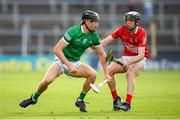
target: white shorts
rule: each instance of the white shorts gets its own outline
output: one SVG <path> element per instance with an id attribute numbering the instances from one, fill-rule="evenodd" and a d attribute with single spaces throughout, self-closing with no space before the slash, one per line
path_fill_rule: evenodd
<path id="1" fill-rule="evenodd" d="M 63 72 L 64 73 L 69 76 L 70 74 L 67 66 L 56 56 L 55 55 L 54 63 L 58 64 L 62 70 Z M 70 62 L 76 67 L 77 67 L 81 64 L 78 60 L 77 62 Z"/>
<path id="2" fill-rule="evenodd" d="M 117 60 L 121 60 L 119 59 L 126 61 L 127 61 L 131 60 L 134 56 L 123 56 Z M 148 62 L 147 58 L 143 57 L 145 58 L 139 62 L 143 65 L 144 69 L 145 69 Z"/>

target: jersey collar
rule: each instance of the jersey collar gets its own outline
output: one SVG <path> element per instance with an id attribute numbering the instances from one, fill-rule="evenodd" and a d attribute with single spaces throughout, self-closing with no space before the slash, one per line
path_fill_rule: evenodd
<path id="1" fill-rule="evenodd" d="M 83 25 L 81 25 L 81 30 L 83 34 L 84 32 Z"/>
<path id="2" fill-rule="evenodd" d="M 134 33 L 136 34 L 138 30 L 138 26 L 137 26 Z"/>

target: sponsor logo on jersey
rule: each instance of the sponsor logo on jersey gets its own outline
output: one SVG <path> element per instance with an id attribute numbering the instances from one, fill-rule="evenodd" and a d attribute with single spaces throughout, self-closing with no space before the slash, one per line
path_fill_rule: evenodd
<path id="1" fill-rule="evenodd" d="M 124 44 L 128 51 L 133 52 L 131 53 L 136 53 L 137 55 L 138 51 L 138 47 L 136 46 L 134 46 L 124 42 Z"/>

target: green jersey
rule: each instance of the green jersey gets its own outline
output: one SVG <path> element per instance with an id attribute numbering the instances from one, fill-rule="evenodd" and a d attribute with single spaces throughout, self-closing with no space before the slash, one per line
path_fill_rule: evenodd
<path id="1" fill-rule="evenodd" d="M 79 24 L 80 25 L 75 25 L 69 28 L 66 32 L 63 37 L 64 42 L 67 44 L 68 44 L 63 50 L 63 52 L 65 56 L 69 61 L 74 62 L 79 61 L 81 56 L 84 52 L 85 50 L 91 46 L 93 46 L 98 47 L 100 44 L 100 39 L 96 32 L 93 32 L 88 34 L 84 34 L 82 26 Z"/>

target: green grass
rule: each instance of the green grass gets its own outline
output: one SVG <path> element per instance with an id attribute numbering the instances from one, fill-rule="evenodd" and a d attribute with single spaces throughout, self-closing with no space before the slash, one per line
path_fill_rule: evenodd
<path id="1" fill-rule="evenodd" d="M 136 78 L 137 84 L 135 94 L 132 103 L 132 110 L 128 112 L 120 111 L 112 111 L 112 99 L 107 85 L 103 86 L 100 93 L 96 94 L 91 90 L 85 99 L 89 104 L 87 103 L 88 113 L 82 113 L 75 107 L 74 103 L 79 94 L 82 87 L 83 82 L 83 78 L 72 78 L 70 79 L 64 75 L 57 78 L 55 82 L 51 84 L 46 92 L 40 96 L 38 104 L 31 106 L 27 108 L 23 109 L 18 106 L 19 102 L 24 99 L 29 97 L 35 91 L 40 80 L 43 76 L 45 72 L 29 72 L 31 73 L 19 72 L 15 73 L 11 72 L 2 72 L 1 70 L 0 77 L 0 119 L 60 119 L 100 119 L 180 119 L 180 71 L 172 72 L 157 72 L 145 72 Z M 124 100 L 125 99 L 126 91 L 126 84 L 125 75 L 116 75 L 117 81 L 118 91 Z M 96 83 L 99 83 L 103 78 L 102 73 L 99 71 L 98 76 Z"/>

